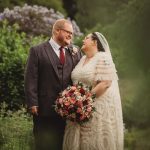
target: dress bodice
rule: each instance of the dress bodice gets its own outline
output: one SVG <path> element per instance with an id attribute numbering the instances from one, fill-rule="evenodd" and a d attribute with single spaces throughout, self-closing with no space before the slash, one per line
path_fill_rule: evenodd
<path id="1" fill-rule="evenodd" d="M 95 56 L 91 58 L 87 64 L 84 64 L 86 57 L 87 56 L 83 56 L 79 63 L 75 68 L 72 73 L 72 77 L 73 83 L 77 83 L 79 81 L 87 85 L 93 85 L 94 80 L 94 76 L 93 75 L 95 74 L 96 68 L 95 70 L 96 66 L 95 68 L 97 61 L 97 55 L 95 55 Z"/>
<path id="2" fill-rule="evenodd" d="M 97 81 L 107 80 L 111 80 L 112 82 L 111 86 L 107 90 L 105 93 L 97 98 L 94 103 L 96 110 L 93 114 L 92 119 L 80 126 L 80 125 L 76 123 L 72 123 L 71 121 L 67 121 L 64 138 L 63 150 L 107 150 L 123 150 L 123 125 L 122 116 L 121 103 L 117 81 L 118 77 L 116 73 L 115 65 L 105 52 L 98 52 L 87 62 L 89 63 L 84 64 L 85 62 L 86 56 L 83 56 L 72 72 L 72 79 L 74 84 L 81 82 L 86 85 L 91 86 Z"/>

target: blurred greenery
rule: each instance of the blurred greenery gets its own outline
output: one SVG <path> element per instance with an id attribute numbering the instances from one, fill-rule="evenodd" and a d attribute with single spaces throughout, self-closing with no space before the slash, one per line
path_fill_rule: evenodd
<path id="1" fill-rule="evenodd" d="M 113 52 L 119 72 L 120 78 L 126 81 L 122 85 L 124 90 L 129 89 L 127 93 L 122 92 L 123 96 L 124 115 L 125 121 L 130 121 L 135 126 L 148 127 L 150 123 L 150 112 L 149 108 L 150 104 L 149 100 L 150 98 L 149 89 L 150 77 L 149 79 L 150 63 L 149 59 L 150 53 L 148 50 L 150 47 L 150 32 L 149 28 L 150 24 L 148 21 L 150 18 L 149 13 L 150 15 L 150 1 L 146 0 L 141 1 L 137 0 L 133 0 L 128 3 L 128 5 L 124 6 L 123 10 L 119 11 L 118 15 L 118 19 L 112 24 L 105 27 L 104 31 L 105 30 L 110 38 L 110 43 L 112 44 Z"/>
<path id="2" fill-rule="evenodd" d="M 0 29 L 0 75 L 1 73 L 0 82 L 0 102 L 1 102 L 5 101 L 8 105 L 9 109 L 15 109 L 19 108 L 21 104 L 24 104 L 24 70 L 28 53 L 30 47 L 36 43 L 40 43 L 39 42 L 44 40 L 45 39 L 41 36 L 33 38 L 34 37 L 27 37 L 25 33 L 17 33 L 17 28 L 19 28 L 20 27 L 16 24 L 12 25 L 14 26 L 9 26 L 7 21 L 3 21 L 3 25 Z"/>
<path id="3" fill-rule="evenodd" d="M 125 132 L 125 148 L 123 149 L 128 150 L 149 150 L 150 148 L 150 142 L 149 144 L 148 139 L 150 139 L 150 129 L 144 130 L 143 129 L 131 128 L 131 129 Z"/>
<path id="4" fill-rule="evenodd" d="M 112 54 L 118 73 L 120 79 L 119 81 L 123 110 L 123 115 L 125 126 L 125 150 L 149 150 L 150 146 L 149 142 L 150 138 L 150 131 L 149 127 L 150 123 L 150 94 L 149 90 L 150 78 L 150 63 L 149 59 L 150 53 L 150 29 L 149 31 L 150 23 L 150 0 L 139 1 L 141 0 L 117 0 L 113 1 L 109 0 L 88 0 L 72 0 L 68 2 L 65 0 L 60 1 L 54 7 L 53 3 L 46 1 L 39 0 L 37 1 L 30 1 L 30 4 L 38 4 L 55 8 L 55 10 L 68 9 L 63 11 L 68 13 L 67 16 L 71 16 L 71 18 L 75 18 L 77 23 L 84 33 L 85 35 L 91 32 L 98 31 L 105 35 L 110 45 Z M 0 71 L 2 71 L 3 78 L 0 78 L 0 88 L 4 84 L 8 86 L 7 90 L 0 90 L 1 95 L 5 95 L 6 96 L 0 99 L 7 102 L 13 101 L 15 103 L 19 101 L 19 105 L 24 101 L 23 92 L 23 70 L 28 50 L 33 43 L 35 44 L 44 39 L 43 38 L 35 37 L 37 39 L 27 37 L 25 33 L 17 33 L 15 28 L 4 26 L 0 28 Z M 15 1 L 7 0 L 4 2 L 0 2 L 0 10 L 9 6 L 22 5 L 25 1 Z M 76 37 L 74 40 L 78 46 L 82 46 L 82 40 L 84 36 L 80 37 Z M 74 12 L 70 12 L 73 7 Z M 12 102 L 12 107 L 15 105 Z M 16 93 L 16 95 L 12 94 L 10 93 Z"/>
<path id="5" fill-rule="evenodd" d="M 62 0 L 4 0 L 6 1 L 0 0 L 0 11 L 2 12 L 5 8 L 9 8 L 12 9 L 13 7 L 18 5 L 19 6 L 23 6 L 25 3 L 31 5 L 37 5 L 46 6 L 48 8 L 52 8 L 63 13 L 64 14 L 66 14 L 66 12 L 64 8 L 63 9 L 63 5 Z"/>
<path id="6" fill-rule="evenodd" d="M 13 111 L 7 110 L 7 105 L 6 103 L 2 103 L 1 105 L 0 116 L 0 122 L 2 122 L 0 125 L 0 149 L 3 150 L 29 150 L 33 149 L 33 144 L 32 127 L 32 123 L 31 118 L 30 116 L 26 114 L 26 111 L 24 107 L 20 107 L 20 110 L 16 111 Z"/>
<path id="7" fill-rule="evenodd" d="M 86 28 L 87 29 L 91 29 L 94 25 L 95 27 L 99 22 L 101 25 L 105 25 L 113 23 L 117 18 L 117 12 L 122 9 L 122 6 L 130 0 L 121 0 L 123 1 L 117 0 L 114 1 L 110 0 L 92 0 L 92 2 L 91 4 L 91 0 L 78 0 L 76 1 L 77 13 L 76 12 L 75 17 L 80 27 L 84 32 Z"/>

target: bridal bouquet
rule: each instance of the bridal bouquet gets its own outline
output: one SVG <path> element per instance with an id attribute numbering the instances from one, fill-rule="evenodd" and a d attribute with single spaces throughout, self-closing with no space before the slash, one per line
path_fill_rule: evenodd
<path id="1" fill-rule="evenodd" d="M 71 86 L 67 87 L 63 92 L 62 91 L 56 100 L 55 105 L 55 111 L 62 117 L 66 119 L 68 119 L 74 122 L 82 123 L 88 121 L 92 116 L 92 114 L 95 109 L 95 108 L 93 105 L 94 100 L 95 98 L 95 94 L 92 94 L 91 91 L 91 87 L 83 85 L 80 81 L 78 84 Z"/>

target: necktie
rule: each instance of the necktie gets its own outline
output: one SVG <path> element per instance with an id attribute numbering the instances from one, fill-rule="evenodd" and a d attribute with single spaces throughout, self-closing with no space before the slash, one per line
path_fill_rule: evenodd
<path id="1" fill-rule="evenodd" d="M 59 48 L 60 52 L 60 61 L 63 66 L 65 62 L 65 55 L 63 49 L 63 47 L 61 47 Z"/>

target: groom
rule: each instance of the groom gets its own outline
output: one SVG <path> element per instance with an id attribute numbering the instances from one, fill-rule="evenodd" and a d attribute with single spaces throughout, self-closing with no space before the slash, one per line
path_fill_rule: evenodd
<path id="1" fill-rule="evenodd" d="M 54 23 L 52 31 L 52 37 L 47 41 L 39 45 L 32 47 L 30 50 L 25 72 L 25 92 L 27 105 L 29 109 L 33 116 L 33 132 L 35 140 L 35 150 L 61 150 L 63 138 L 63 134 L 65 125 L 65 123 L 55 112 L 53 106 L 56 99 L 60 91 L 64 90 L 68 85 L 72 84 L 71 79 L 71 73 L 73 69 L 80 59 L 82 54 L 78 51 L 74 52 L 73 46 L 71 46 L 71 43 L 73 35 L 73 28 L 71 22 L 65 19 L 59 19 Z"/>

